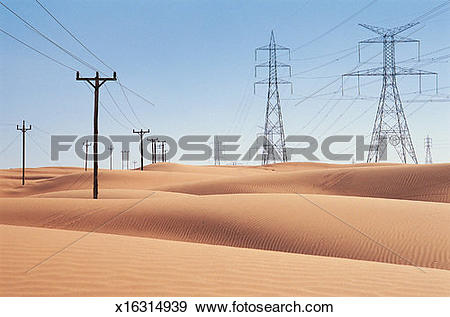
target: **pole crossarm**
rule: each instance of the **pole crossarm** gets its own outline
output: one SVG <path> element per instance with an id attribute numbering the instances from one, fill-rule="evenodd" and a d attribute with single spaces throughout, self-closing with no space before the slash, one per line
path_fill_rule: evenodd
<path id="1" fill-rule="evenodd" d="M 80 75 L 78 71 L 77 70 L 76 76 L 76 80 L 80 80 L 87 81 L 93 88 L 100 87 L 107 81 L 116 81 L 117 79 L 117 77 L 116 72 L 113 72 L 113 77 L 99 77 L 99 72 L 96 72 L 96 77 L 80 77 Z M 96 81 L 98 81 L 97 85 L 96 82 Z"/>

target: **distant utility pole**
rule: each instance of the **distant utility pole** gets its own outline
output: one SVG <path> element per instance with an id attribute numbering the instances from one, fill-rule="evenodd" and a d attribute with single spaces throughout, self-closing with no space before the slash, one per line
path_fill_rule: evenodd
<path id="1" fill-rule="evenodd" d="M 127 150 L 123 150 L 121 152 L 122 154 L 122 158 L 121 167 L 123 171 L 124 167 L 124 166 L 125 165 L 127 170 L 129 169 L 129 152 L 131 151 Z M 124 164 L 124 162 L 125 160 L 126 164 Z"/>
<path id="2" fill-rule="evenodd" d="M 133 133 L 139 134 L 140 138 L 140 157 L 141 165 L 140 170 L 143 171 L 143 166 L 144 168 L 143 161 L 143 149 L 144 151 L 143 144 L 143 138 L 144 134 L 149 133 L 150 133 L 150 131 L 149 129 L 145 130 L 142 129 L 138 130 L 133 129 Z"/>
<path id="3" fill-rule="evenodd" d="M 110 170 L 112 170 L 112 166 L 113 160 L 112 161 L 113 156 L 112 155 L 113 151 L 113 147 L 111 144 L 108 148 L 108 149 L 110 152 Z"/>
<path id="4" fill-rule="evenodd" d="M 265 117 L 264 140 L 263 148 L 262 165 L 278 161 L 286 162 L 288 160 L 285 145 L 285 135 L 282 116 L 280 98 L 278 86 L 282 84 L 290 84 L 292 94 L 292 83 L 278 78 L 278 68 L 285 67 L 289 69 L 289 77 L 291 74 L 291 66 L 277 61 L 277 51 L 282 50 L 287 51 L 290 59 L 290 49 L 279 45 L 275 41 L 274 33 L 272 30 L 269 44 L 255 49 L 255 60 L 256 60 L 258 51 L 268 51 L 268 60 L 255 66 L 255 77 L 257 68 L 262 67 L 268 68 L 268 78 L 254 83 L 254 87 L 258 84 L 263 84 L 268 86 Z"/>
<path id="5" fill-rule="evenodd" d="M 136 168 L 137 161 L 135 159 L 133 162 L 133 169 L 137 169 Z"/>
<path id="6" fill-rule="evenodd" d="M 76 76 L 76 80 L 82 80 L 88 82 L 94 89 L 94 142 L 93 140 L 94 146 L 94 158 L 93 181 L 93 199 L 98 199 L 98 114 L 99 92 L 99 88 L 107 81 L 113 81 L 117 80 L 116 72 L 114 72 L 112 78 L 105 78 L 99 77 L 99 72 L 96 72 L 96 76 L 92 78 L 80 78 L 79 72 L 77 70 Z"/>
<path id="7" fill-rule="evenodd" d="M 85 148 L 85 155 L 84 166 L 84 170 L 87 171 L 87 165 L 88 151 L 88 147 L 92 144 L 90 144 L 87 139 L 86 141 L 84 141 L 83 145 Z"/>
<path id="8" fill-rule="evenodd" d="M 27 131 L 32 129 L 31 125 L 29 125 L 28 129 L 25 125 L 25 122 L 23 119 L 22 126 L 23 127 L 19 127 L 19 125 L 17 125 L 17 130 L 21 131 L 22 133 L 22 175 L 22 185 L 26 184 L 25 183 L 25 141 L 26 137 L 25 136 Z"/>
<path id="9" fill-rule="evenodd" d="M 157 145 L 158 139 L 156 138 L 147 138 L 147 141 L 150 141 L 152 145 L 152 162 L 153 164 L 157 162 Z"/>
<path id="10" fill-rule="evenodd" d="M 161 160 L 162 162 L 166 162 L 166 155 L 165 144 L 168 143 L 164 140 L 159 142 L 161 142 Z"/>
<path id="11" fill-rule="evenodd" d="M 217 165 L 221 165 L 220 160 L 220 143 L 218 139 L 218 136 L 214 136 L 214 164 Z"/>
<path id="12" fill-rule="evenodd" d="M 424 139 L 425 155 L 425 164 L 432 164 L 432 156 L 431 152 L 432 142 L 432 138 L 431 138 L 427 135 L 428 136 Z"/>
<path id="13" fill-rule="evenodd" d="M 362 24 L 359 25 L 379 35 L 376 37 L 359 42 L 358 47 L 362 44 L 383 43 L 383 66 L 375 68 L 353 72 L 342 75 L 342 79 L 346 76 L 354 76 L 358 77 L 358 84 L 360 76 L 383 76 L 383 82 L 370 144 L 367 162 L 378 162 L 383 156 L 389 143 L 394 147 L 402 162 L 407 164 L 407 157 L 410 157 L 413 163 L 418 163 L 412 140 L 397 85 L 397 76 L 404 75 L 415 75 L 419 76 L 419 92 L 421 92 L 421 77 L 424 75 L 436 75 L 436 94 L 437 92 L 437 73 L 398 66 L 395 60 L 395 47 L 396 43 L 414 42 L 420 45 L 418 40 L 397 35 L 405 31 L 418 24 L 418 22 L 392 28 L 386 28 Z M 418 52 L 418 59 L 421 57 Z"/>

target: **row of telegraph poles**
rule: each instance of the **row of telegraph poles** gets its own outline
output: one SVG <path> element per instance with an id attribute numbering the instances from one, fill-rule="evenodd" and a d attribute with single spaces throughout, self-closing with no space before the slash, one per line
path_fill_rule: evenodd
<path id="1" fill-rule="evenodd" d="M 152 159 L 152 163 L 157 163 L 157 158 L 158 154 L 157 152 L 158 146 L 158 142 L 161 150 L 160 157 L 160 162 L 166 162 L 166 141 L 161 141 L 156 138 L 147 138 L 146 140 L 152 142 L 152 150 L 151 155 Z M 122 162 L 121 169 L 129 169 L 129 156 L 130 150 L 122 150 L 121 153 L 122 156 L 121 161 Z M 84 170 L 87 171 L 88 161 L 89 147 L 93 144 L 86 140 L 83 143 L 85 155 L 84 164 Z M 113 151 L 114 147 L 111 145 L 107 148 L 110 153 L 109 157 L 110 161 L 109 167 L 111 171 L 113 168 Z M 134 165 L 134 169 L 136 169 L 136 165 L 137 161 L 133 161 Z M 141 166 L 143 163 L 143 154 L 141 157 Z M 144 131 L 142 132 L 149 133 Z M 143 170 L 142 168 L 139 169 Z"/>

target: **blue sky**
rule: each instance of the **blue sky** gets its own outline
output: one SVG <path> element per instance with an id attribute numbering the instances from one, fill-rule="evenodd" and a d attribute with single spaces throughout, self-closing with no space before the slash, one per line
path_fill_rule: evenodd
<path id="1" fill-rule="evenodd" d="M 277 43 L 292 48 L 293 96 L 287 88 L 281 88 L 282 106 L 286 134 L 308 134 L 322 138 L 333 133 L 366 135 L 371 133 L 382 79 L 366 78 L 361 80 L 361 94 L 367 99 L 354 101 L 356 80 L 351 78 L 345 81 L 345 97 L 340 96 L 340 79 L 306 101 L 296 105 L 304 97 L 325 86 L 358 65 L 356 50 L 357 41 L 375 36 L 372 32 L 359 27 L 358 22 L 389 27 L 405 24 L 445 1 L 403 1 L 379 0 L 326 35 L 317 38 L 373 1 L 307 1 L 267 0 L 227 1 L 223 0 L 207 1 L 65 1 L 41 0 L 43 4 L 71 31 L 104 61 L 115 69 L 124 84 L 154 102 L 153 107 L 132 94 L 128 94 L 133 108 L 142 123 L 156 134 L 168 135 L 174 138 L 191 134 L 243 134 L 241 153 L 246 151 L 247 147 L 263 125 L 266 88 L 261 85 L 253 95 L 253 82 L 264 77 L 254 78 L 254 49 L 269 42 L 270 30 L 274 30 Z M 92 95 L 82 82 L 76 82 L 75 73 L 54 63 L 0 33 L 0 152 L 13 141 L 10 148 L 0 154 L 0 168 L 19 167 L 21 144 L 14 126 L 24 119 L 36 127 L 30 133 L 32 140 L 27 142 L 28 166 L 55 165 L 49 160 L 50 134 L 69 134 L 86 135 L 92 132 Z M 450 54 L 450 48 L 425 56 L 422 63 L 411 60 L 401 65 L 439 72 L 440 96 L 433 96 L 434 78 L 423 78 L 423 95 L 417 95 L 417 78 L 399 78 L 399 87 L 419 161 L 424 162 L 423 138 L 428 134 L 434 139 L 433 157 L 435 162 L 448 162 L 450 150 L 449 130 L 450 102 L 425 102 L 430 99 L 441 101 L 450 97 L 449 58 L 437 62 L 429 59 Z M 59 44 L 105 72 L 111 72 L 89 54 L 62 29 L 32 0 L 3 2 Z M 40 37 L 4 8 L 0 6 L 0 28 L 88 76 L 94 73 Z M 126 128 L 113 120 L 100 108 L 100 134 L 130 134 L 133 128 L 140 128 L 117 83 L 108 83 L 108 87 L 131 124 L 119 112 L 103 87 L 100 98 L 108 109 Z M 421 40 L 422 55 L 449 46 L 450 11 L 444 11 L 410 30 L 411 37 Z M 415 44 L 402 44 L 397 47 L 397 62 L 416 57 Z M 82 166 L 82 162 L 71 151 L 62 155 L 60 165 Z M 362 62 L 381 52 L 381 45 L 374 45 L 362 51 Z M 379 66 L 382 60 L 380 55 L 359 68 L 363 69 Z M 138 147 L 132 147 L 130 157 L 131 161 L 138 159 Z M 116 167 L 120 166 L 118 149 L 114 158 Z M 335 149 L 349 152 L 347 145 Z M 288 62 L 287 56 L 278 56 L 281 61 Z M 107 160 L 99 166 L 109 166 Z M 393 155 L 391 161 L 399 161 Z"/>

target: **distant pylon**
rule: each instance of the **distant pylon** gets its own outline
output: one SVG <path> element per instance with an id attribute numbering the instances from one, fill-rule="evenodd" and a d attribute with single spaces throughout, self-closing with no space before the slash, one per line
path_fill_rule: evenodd
<path id="1" fill-rule="evenodd" d="M 428 136 L 424 139 L 425 155 L 425 164 L 432 164 L 432 156 L 431 152 L 432 142 L 432 138 L 431 138 L 427 135 Z"/>
<path id="2" fill-rule="evenodd" d="M 366 70 L 349 73 L 342 76 L 358 76 L 358 82 L 360 76 L 383 76 L 383 83 L 372 134 L 367 162 L 377 162 L 383 157 L 386 152 L 388 142 L 394 147 L 402 162 L 406 164 L 408 155 L 414 163 L 418 163 L 400 96 L 397 85 L 396 77 L 400 75 L 419 75 L 419 92 L 421 89 L 421 75 L 436 75 L 436 92 L 437 90 L 437 73 L 397 66 L 395 60 L 395 43 L 413 42 L 420 43 L 418 40 L 411 39 L 406 37 L 398 36 L 398 34 L 418 24 L 419 23 L 410 23 L 403 26 L 388 29 L 379 27 L 362 24 L 359 25 L 378 34 L 380 36 L 359 42 L 358 47 L 362 43 L 383 43 L 383 66 Z"/>
<path id="3" fill-rule="evenodd" d="M 278 67 L 285 67 L 289 68 L 289 75 L 291 75 L 291 66 L 277 61 L 277 50 L 283 50 L 288 51 L 290 60 L 290 49 L 276 44 L 275 41 L 274 33 L 272 30 L 269 44 L 258 48 L 255 51 L 255 60 L 257 60 L 257 52 L 263 50 L 268 51 L 268 61 L 255 66 L 255 77 L 257 68 L 262 67 L 268 67 L 268 78 L 254 83 L 254 85 L 259 84 L 263 84 L 268 85 L 267 100 L 265 117 L 264 138 L 262 158 L 262 164 L 264 165 L 270 162 L 276 162 L 278 161 L 287 162 L 287 156 L 285 144 L 285 135 L 283 123 L 278 85 L 283 84 L 291 84 L 291 94 L 292 92 L 292 83 L 278 78 Z"/>

